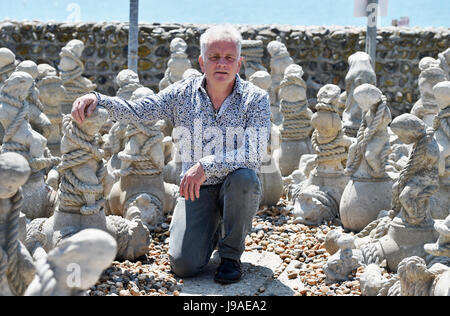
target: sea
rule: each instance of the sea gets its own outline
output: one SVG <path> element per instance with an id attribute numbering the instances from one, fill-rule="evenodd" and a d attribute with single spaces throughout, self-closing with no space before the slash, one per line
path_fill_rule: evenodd
<path id="1" fill-rule="evenodd" d="M 359 6 L 358 2 L 363 2 L 368 0 L 139 0 L 139 23 L 178 23 L 211 24 L 227 23 L 236 24 L 270 24 L 316 26 L 320 25 L 327 26 L 367 26 L 367 18 L 355 16 L 355 7 Z M 38 0 L 0 0 L 0 20 L 13 20 L 17 21 L 30 20 L 65 22 L 94 22 L 111 21 L 127 22 L 129 18 L 129 0 L 51 0 L 46 1 Z M 407 26 L 432 27 L 450 27 L 450 0 L 380 0 L 387 9 L 386 15 L 378 17 L 378 27 L 392 26 L 392 20 L 403 21 Z"/>

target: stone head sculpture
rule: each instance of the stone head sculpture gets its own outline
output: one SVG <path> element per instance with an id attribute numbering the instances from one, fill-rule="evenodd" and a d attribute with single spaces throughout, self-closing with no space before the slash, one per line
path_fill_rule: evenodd
<path id="1" fill-rule="evenodd" d="M 304 73 L 302 67 L 296 64 L 292 64 L 285 68 L 284 77 L 280 85 L 279 94 L 279 98 L 285 101 L 292 102 L 296 102 L 306 99 L 306 84 L 302 78 Z"/>
<path id="2" fill-rule="evenodd" d="M 66 48 L 72 52 L 79 58 L 80 58 L 84 49 L 84 44 L 82 41 L 75 39 L 73 39 L 66 44 L 65 48 Z"/>
<path id="3" fill-rule="evenodd" d="M 38 87 L 40 93 L 39 97 L 42 102 L 47 105 L 52 104 L 59 105 L 65 98 L 66 90 L 63 85 L 61 78 L 57 76 L 50 75 L 42 78 L 37 84 L 37 89 Z"/>
<path id="4" fill-rule="evenodd" d="M 419 83 L 418 81 L 420 93 L 423 103 L 430 102 L 434 102 L 433 87 L 438 83 L 446 80 L 446 76 L 443 70 L 436 65 L 431 63 L 431 66 L 423 69 L 419 76 Z"/>
<path id="5" fill-rule="evenodd" d="M 172 53 L 181 52 L 185 52 L 187 48 L 187 44 L 186 43 L 183 39 L 179 38 L 175 38 L 171 41 L 170 46 L 170 50 Z"/>
<path id="6" fill-rule="evenodd" d="M 30 60 L 25 60 L 18 64 L 16 68 L 16 71 L 22 71 L 27 73 L 31 75 L 34 81 L 38 77 L 39 73 L 38 67 L 36 63 Z"/>
<path id="7" fill-rule="evenodd" d="M 317 191 L 312 188 L 301 191 L 300 193 L 294 192 L 294 208 L 293 213 L 296 217 L 296 221 L 310 225 L 314 225 L 335 219 L 337 217 L 339 210 L 339 205 L 331 195 L 318 189 Z"/>
<path id="8" fill-rule="evenodd" d="M 436 84 L 433 88 L 433 93 L 437 103 L 440 108 L 443 109 L 450 106 L 450 81 L 444 81 Z"/>
<path id="9" fill-rule="evenodd" d="M 133 92 L 133 93 L 130 100 L 133 101 L 134 101 L 141 98 L 151 95 L 155 94 L 154 93 L 150 88 L 145 87 L 141 87 L 137 89 Z"/>
<path id="10" fill-rule="evenodd" d="M 49 252 L 47 256 L 43 255 L 36 261 L 37 269 L 36 275 L 25 294 L 27 296 L 64 296 L 83 295 L 83 293 L 97 282 L 103 270 L 110 266 L 117 252 L 117 243 L 111 235 L 99 229 L 85 229 L 70 237 L 64 240 L 54 249 Z M 74 276 L 78 271 L 78 275 Z"/>
<path id="11" fill-rule="evenodd" d="M 362 110 L 365 112 L 370 110 L 372 106 L 380 102 L 382 97 L 382 92 L 376 87 L 370 84 L 365 83 L 359 86 L 354 90 L 354 94 L 353 95 L 356 101 Z"/>
<path id="12" fill-rule="evenodd" d="M 0 91 L 18 99 L 22 101 L 25 100 L 29 93 L 29 91 L 32 86 L 34 81 L 32 76 L 25 72 L 17 71 L 12 73 L 10 77 L 5 81 L 3 86 Z"/>
<path id="13" fill-rule="evenodd" d="M 137 74 L 133 71 L 129 69 L 125 69 L 121 71 L 120 71 L 116 78 L 116 83 L 117 83 L 119 87 L 123 87 L 129 84 L 139 84 L 139 78 Z"/>
<path id="14" fill-rule="evenodd" d="M 21 186 L 26 183 L 31 172 L 31 170 L 27 161 L 24 157 L 19 154 L 11 152 L 8 152 L 0 155 L 0 199 L 7 199 L 13 197 Z"/>
<path id="15" fill-rule="evenodd" d="M 260 88 L 266 91 L 270 89 L 272 81 L 269 73 L 265 71 L 256 71 L 250 76 L 249 81 Z"/>
<path id="16" fill-rule="evenodd" d="M 108 112 L 105 108 L 97 106 L 93 113 L 88 117 L 84 120 L 82 124 L 78 124 L 74 119 L 73 121 L 83 132 L 92 137 L 93 136 L 97 134 L 108 118 L 109 116 Z"/>
<path id="17" fill-rule="evenodd" d="M 38 81 L 47 76 L 58 76 L 56 69 L 48 64 L 40 64 L 37 66 L 38 70 L 38 75 L 37 79 Z"/>
<path id="18" fill-rule="evenodd" d="M 336 110 L 337 111 L 340 106 L 341 89 L 336 85 L 330 84 L 328 84 L 319 89 L 317 96 L 317 102 L 320 103 L 329 104 L 333 106 Z"/>
<path id="19" fill-rule="evenodd" d="M 407 144 L 411 144 L 415 143 L 425 135 L 427 127 L 423 121 L 414 115 L 406 113 L 397 117 L 392 121 L 390 126 L 392 130 L 399 138 L 403 143 Z"/>
<path id="20" fill-rule="evenodd" d="M 14 72 L 16 67 L 15 62 L 15 55 L 12 51 L 7 48 L 0 48 L 0 84 L 4 82 L 9 76 L 12 72 Z"/>
<path id="21" fill-rule="evenodd" d="M 84 49 L 84 45 L 82 41 L 74 39 L 67 43 L 65 47 L 63 47 L 60 55 L 61 57 L 59 67 L 61 71 L 65 72 L 73 70 L 77 68 L 83 68 L 84 66 L 80 60 L 82 53 Z"/>
<path id="22" fill-rule="evenodd" d="M 183 39 L 179 38 L 174 38 L 170 44 L 171 57 L 168 62 L 168 66 L 170 70 L 170 79 L 177 81 L 181 79 L 185 71 L 191 67 L 191 64 L 186 53 L 187 45 Z"/>

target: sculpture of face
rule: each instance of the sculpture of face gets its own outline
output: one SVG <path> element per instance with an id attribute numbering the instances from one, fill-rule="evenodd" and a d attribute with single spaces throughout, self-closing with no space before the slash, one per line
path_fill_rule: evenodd
<path id="1" fill-rule="evenodd" d="M 436 101 L 441 109 L 443 109 L 449 106 L 450 106 L 450 81 L 446 81 L 436 84 L 433 88 L 433 93 L 435 97 Z"/>
<path id="2" fill-rule="evenodd" d="M 0 199 L 7 199 L 13 197 L 17 191 L 22 185 L 26 183 L 30 174 L 31 170 L 28 163 L 24 157 L 16 153 L 9 152 L 11 153 L 5 153 L 0 155 Z"/>
<path id="3" fill-rule="evenodd" d="M 426 126 L 424 122 L 420 119 L 414 115 L 409 113 L 405 113 L 397 117 L 392 121 L 390 126 L 392 131 L 396 134 L 403 143 L 408 144 L 412 144 L 418 141 L 426 132 Z"/>
<path id="4" fill-rule="evenodd" d="M 359 86 L 355 89 L 353 95 L 356 101 L 363 111 L 368 111 L 374 105 L 381 101 L 382 93 L 379 89 L 372 85 L 367 83 Z"/>
<path id="5" fill-rule="evenodd" d="M 6 93 L 23 101 L 28 96 L 30 88 L 33 84 L 34 80 L 33 80 L 32 76 L 25 72 L 16 71 L 6 80 L 1 90 Z"/>
<path id="6" fill-rule="evenodd" d="M 139 83 L 139 78 L 137 74 L 134 71 L 127 69 L 120 71 L 116 78 L 117 83 L 119 86 L 120 87 L 133 83 Z"/>
<path id="7" fill-rule="evenodd" d="M 335 214 L 337 214 L 338 210 L 335 206 L 336 202 L 331 201 L 332 197 L 327 195 L 329 202 L 327 206 L 318 196 L 318 191 L 305 190 L 299 194 L 295 198 L 294 208 L 293 213 L 296 218 L 296 221 L 309 225 L 317 225 L 329 220 L 335 219 Z M 321 193 L 322 197 L 325 194 Z"/>

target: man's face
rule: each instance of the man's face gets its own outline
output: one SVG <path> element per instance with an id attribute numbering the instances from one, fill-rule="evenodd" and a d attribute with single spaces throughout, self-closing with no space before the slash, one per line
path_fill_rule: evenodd
<path id="1" fill-rule="evenodd" d="M 206 60 L 203 60 L 202 56 L 199 57 L 199 64 L 206 77 L 207 81 L 214 84 L 222 84 L 226 85 L 231 83 L 234 81 L 235 75 L 239 73 L 241 66 L 242 58 L 238 58 L 237 49 L 234 42 L 227 40 L 216 40 L 209 43 L 205 52 Z"/>

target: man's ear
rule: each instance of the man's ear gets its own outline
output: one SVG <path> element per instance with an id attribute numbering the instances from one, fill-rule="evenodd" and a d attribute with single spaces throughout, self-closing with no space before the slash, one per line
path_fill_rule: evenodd
<path id="1" fill-rule="evenodd" d="M 204 69 L 204 62 L 202 56 L 200 55 L 198 59 L 200 67 L 203 72 L 205 72 Z"/>

